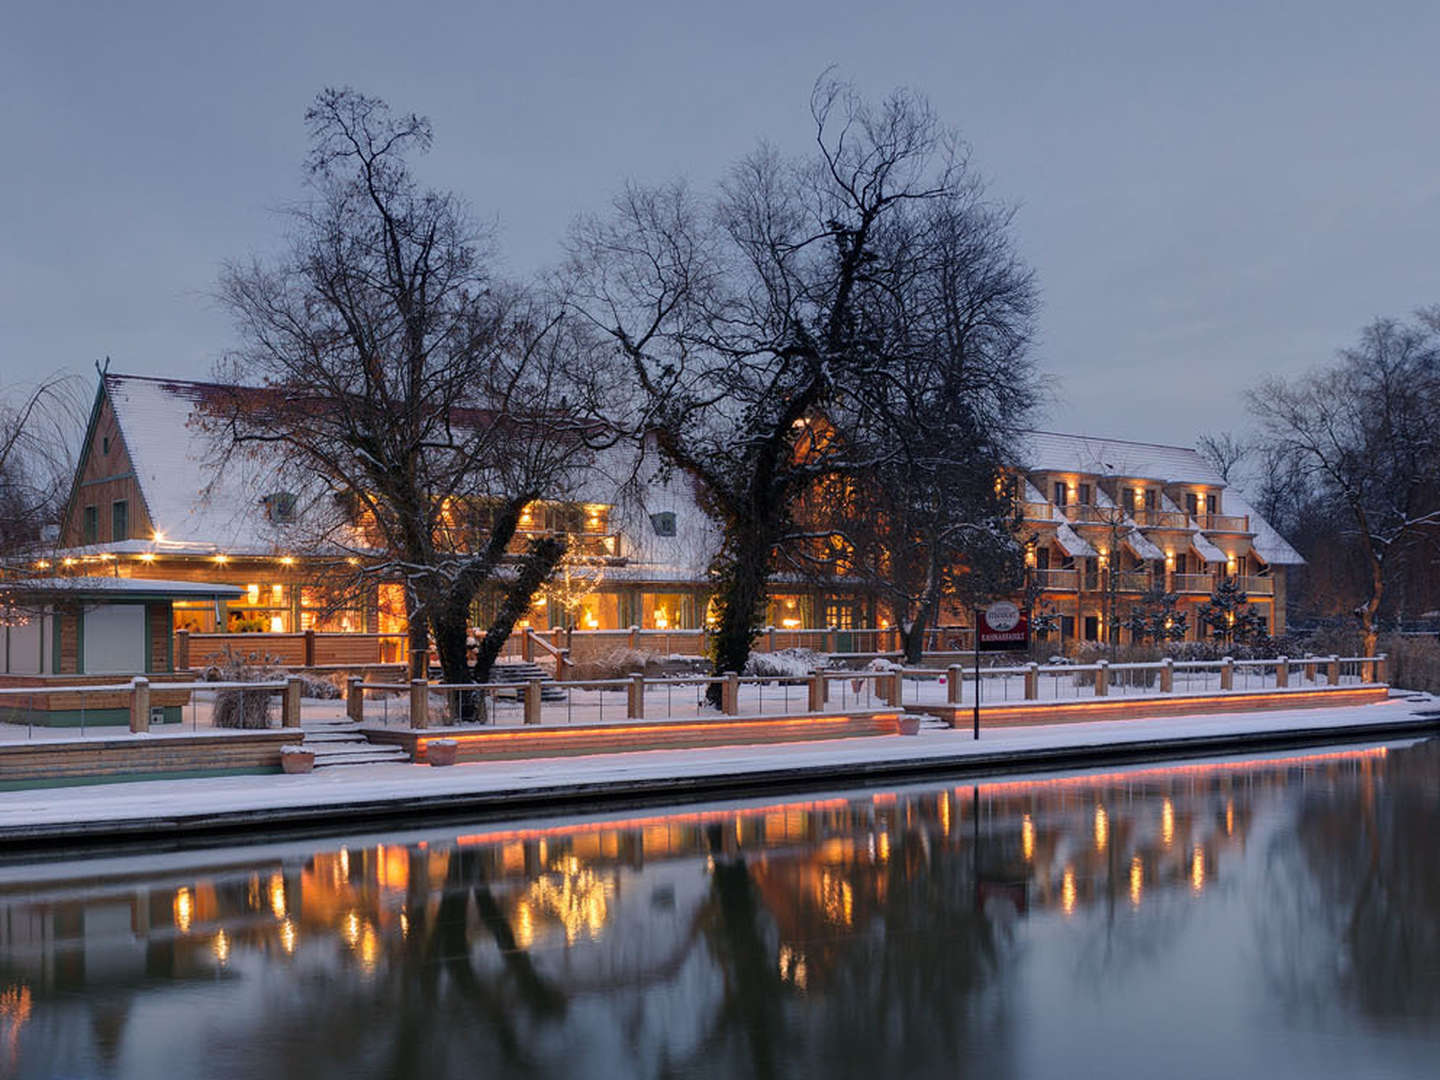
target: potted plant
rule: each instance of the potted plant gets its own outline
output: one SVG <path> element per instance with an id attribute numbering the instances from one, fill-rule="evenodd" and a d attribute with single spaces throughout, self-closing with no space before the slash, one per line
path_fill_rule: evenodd
<path id="1" fill-rule="evenodd" d="M 457 742 L 453 739 L 432 739 L 425 742 L 425 758 L 430 765 L 436 767 L 449 766 L 455 764 L 457 752 Z"/>
<path id="2" fill-rule="evenodd" d="M 901 713 L 897 718 L 898 733 L 902 735 L 918 735 L 923 716 L 919 714 L 907 713 Z"/>
<path id="3" fill-rule="evenodd" d="M 300 745 L 285 745 L 281 750 L 283 771 L 287 774 L 309 773 L 313 770 L 315 759 L 315 751 Z"/>

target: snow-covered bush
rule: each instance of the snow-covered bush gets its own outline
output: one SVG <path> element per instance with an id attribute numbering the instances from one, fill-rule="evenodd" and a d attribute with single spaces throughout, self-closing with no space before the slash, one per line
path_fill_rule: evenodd
<path id="1" fill-rule="evenodd" d="M 660 662 L 659 654 L 649 651 L 620 646 L 613 649 L 593 659 L 577 664 L 575 678 L 582 680 L 602 680 L 624 678 L 638 672 L 645 672 L 649 666 Z"/>
<path id="2" fill-rule="evenodd" d="M 829 656 L 805 648 L 793 648 L 769 653 L 751 652 L 741 674 L 748 676 L 774 678 L 807 677 L 816 670 L 828 666 Z"/>

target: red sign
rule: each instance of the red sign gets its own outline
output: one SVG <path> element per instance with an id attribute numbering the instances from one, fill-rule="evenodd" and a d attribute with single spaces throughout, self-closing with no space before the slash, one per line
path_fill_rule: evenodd
<path id="1" fill-rule="evenodd" d="M 977 651 L 996 651 L 1023 650 L 1029 646 L 1028 613 L 1010 601 L 999 601 L 977 611 Z"/>

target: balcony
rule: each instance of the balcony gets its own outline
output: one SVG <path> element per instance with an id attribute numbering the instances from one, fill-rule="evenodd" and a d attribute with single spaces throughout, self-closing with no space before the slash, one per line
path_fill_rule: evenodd
<path id="1" fill-rule="evenodd" d="M 1249 533 L 1249 525 L 1248 516 L 1240 516 L 1216 514 L 1200 514 L 1195 516 L 1199 527 L 1203 530 L 1209 532 Z"/>
<path id="2" fill-rule="evenodd" d="M 509 555 L 520 555 L 527 551 L 531 540 L 537 537 L 563 535 L 568 545 L 568 552 L 571 557 L 602 559 L 613 559 L 621 556 L 621 536 L 616 534 L 573 533 L 567 535 L 538 530 L 528 531 L 517 531 L 506 550 Z"/>
<path id="3" fill-rule="evenodd" d="M 1213 576 L 1209 574 L 1177 574 L 1171 575 L 1170 591 L 1177 593 L 1210 595 L 1213 591 L 1215 581 Z"/>
<path id="4" fill-rule="evenodd" d="M 1274 596 L 1274 579 L 1269 577 L 1245 576 L 1237 579 L 1240 588 L 1249 596 Z"/>
<path id="5" fill-rule="evenodd" d="M 1070 504 L 1061 508 L 1064 518 L 1073 523 L 1109 525 L 1122 523 L 1126 515 L 1119 507 L 1102 507 L 1086 504 Z"/>
<path id="6" fill-rule="evenodd" d="M 1134 593 L 1144 593 L 1150 591 L 1153 586 L 1153 574 L 1143 571 L 1119 571 L 1114 573 L 1115 581 L 1115 587 L 1119 592 Z"/>
<path id="7" fill-rule="evenodd" d="M 1189 528 L 1187 515 L 1178 511 L 1169 511 L 1150 508 L 1137 508 L 1132 514 L 1137 524 L 1143 528 L 1156 528 L 1184 530 Z"/>
<path id="8" fill-rule="evenodd" d="M 1024 520 L 1031 521 L 1048 521 L 1052 519 L 1053 506 L 1047 502 L 1023 501 L 1020 506 L 1020 511 Z"/>
<path id="9" fill-rule="evenodd" d="M 1061 569 L 1036 569 L 1031 571 L 1038 586 L 1043 591 L 1058 591 L 1075 592 L 1078 586 L 1078 571 Z"/>

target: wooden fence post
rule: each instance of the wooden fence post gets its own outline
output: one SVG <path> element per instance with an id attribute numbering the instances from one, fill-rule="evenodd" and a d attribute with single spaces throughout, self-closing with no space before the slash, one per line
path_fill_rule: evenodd
<path id="1" fill-rule="evenodd" d="M 303 667 L 310 668 L 317 666 L 316 651 L 316 633 L 313 628 L 304 630 L 303 649 Z"/>
<path id="2" fill-rule="evenodd" d="M 723 676 L 724 680 L 722 687 L 722 712 L 728 715 L 738 715 L 739 709 L 739 675 L 734 672 L 728 672 Z"/>
<path id="3" fill-rule="evenodd" d="M 188 630 L 181 629 L 175 632 L 174 643 L 174 668 L 178 671 L 184 671 L 190 669 L 190 635 Z"/>
<path id="4" fill-rule="evenodd" d="M 357 724 L 363 722 L 363 682 L 361 678 L 352 676 L 346 680 L 346 714 L 349 719 Z"/>
<path id="5" fill-rule="evenodd" d="M 824 710 L 827 705 L 828 682 L 820 671 L 813 671 L 810 676 L 808 708 L 809 712 L 819 712 Z"/>
<path id="6" fill-rule="evenodd" d="M 627 718 L 634 719 L 643 719 L 645 714 L 644 697 L 645 690 L 643 673 L 633 673 L 627 691 Z"/>
<path id="7" fill-rule="evenodd" d="M 1170 694 L 1174 692 L 1174 662 L 1172 658 L 1166 657 L 1161 660 L 1160 679 L 1160 692 L 1164 694 Z"/>
<path id="8" fill-rule="evenodd" d="M 834 653 L 836 649 L 837 639 L 836 627 L 831 626 L 826 629 L 826 646 L 825 651 L 830 654 Z"/>
<path id="9" fill-rule="evenodd" d="M 1282 656 L 1276 661 L 1276 689 L 1283 689 L 1288 688 L 1289 682 L 1289 664 L 1288 657 Z"/>
<path id="10" fill-rule="evenodd" d="M 1097 663 L 1098 669 L 1095 673 L 1095 696 L 1107 696 L 1109 687 L 1109 661 L 1101 659 Z"/>
<path id="11" fill-rule="evenodd" d="M 527 681 L 524 690 L 524 724 L 529 725 L 539 725 L 542 721 L 541 713 L 542 703 L 542 680 L 538 678 L 532 678 Z"/>
<path id="12" fill-rule="evenodd" d="M 131 687 L 130 716 L 130 732 L 135 733 L 146 733 L 149 728 L 150 688 L 149 680 L 144 677 L 137 677 L 132 680 Z"/>
<path id="13" fill-rule="evenodd" d="M 947 692 L 947 704 L 960 705 L 963 699 L 963 689 L 964 671 L 962 665 L 952 664 L 947 667 L 947 682 L 946 686 Z"/>
<path id="14" fill-rule="evenodd" d="M 638 644 L 639 627 L 633 625 L 628 628 L 627 647 L 632 651 L 638 649 Z"/>
<path id="15" fill-rule="evenodd" d="M 1317 680 L 1317 666 L 1316 661 L 1312 658 L 1307 658 L 1304 663 L 1303 668 L 1303 678 L 1307 683 L 1314 684 Z"/>
<path id="16" fill-rule="evenodd" d="M 1234 684 L 1234 658 L 1227 656 L 1222 659 L 1220 671 L 1220 690 L 1233 690 Z"/>
<path id="17" fill-rule="evenodd" d="M 412 679 L 410 685 L 410 728 L 415 729 L 424 729 L 429 727 L 428 706 L 429 687 L 428 680 L 420 679 Z"/>
<path id="18" fill-rule="evenodd" d="M 1387 682 L 1387 666 L 1388 654 L 1384 653 L 1379 653 L 1375 659 L 1372 666 L 1372 682 L 1382 684 Z"/>
<path id="19" fill-rule="evenodd" d="M 570 651 L 567 647 L 557 655 L 555 660 L 556 670 L 556 681 L 565 681 L 570 678 L 573 665 L 570 656 Z"/>
<path id="20" fill-rule="evenodd" d="M 1340 664 L 1339 657 L 1332 654 L 1328 662 L 1328 683 L 1332 686 L 1338 686 L 1340 683 Z"/>
<path id="21" fill-rule="evenodd" d="M 1027 663 L 1024 678 L 1024 694 L 1025 700 L 1038 700 L 1038 662 L 1031 661 Z"/>
<path id="22" fill-rule="evenodd" d="M 301 728 L 301 702 L 302 680 L 297 676 L 288 676 L 282 698 L 282 727 L 289 728 Z"/>

